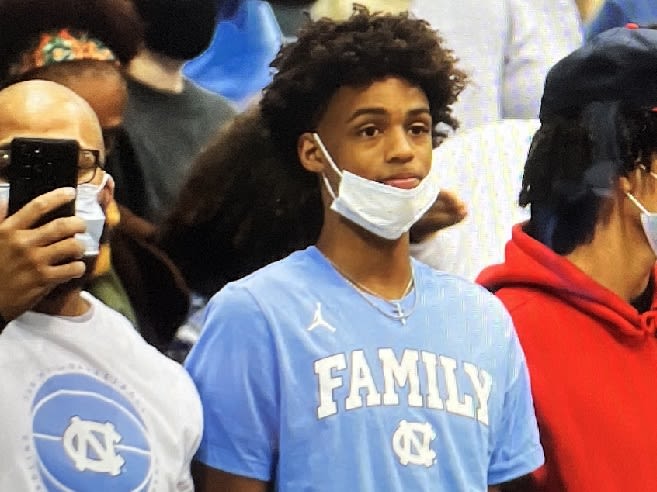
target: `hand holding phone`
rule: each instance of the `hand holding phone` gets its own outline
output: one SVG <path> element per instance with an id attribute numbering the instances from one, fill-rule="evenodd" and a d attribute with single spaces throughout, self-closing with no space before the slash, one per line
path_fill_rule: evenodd
<path id="1" fill-rule="evenodd" d="M 79 144 L 74 140 L 45 139 L 35 138 L 14 138 L 11 143 L 9 161 L 7 172 L 10 188 L 8 208 L 8 214 L 12 215 L 35 198 L 55 189 L 67 187 L 77 188 L 78 174 Z M 75 202 L 71 201 L 44 215 L 35 227 L 45 224 L 57 218 L 75 215 Z"/>

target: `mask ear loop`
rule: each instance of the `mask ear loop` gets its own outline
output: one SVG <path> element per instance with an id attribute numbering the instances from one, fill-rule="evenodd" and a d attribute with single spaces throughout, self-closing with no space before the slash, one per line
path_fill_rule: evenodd
<path id="1" fill-rule="evenodd" d="M 653 171 L 648 169 L 644 164 L 640 164 L 637 166 L 657 180 L 657 173 L 653 172 Z"/>
<path id="2" fill-rule="evenodd" d="M 325 147 L 318 133 L 313 132 L 313 138 L 315 142 L 319 147 L 322 153 L 335 173 L 342 179 L 342 173 L 337 167 L 335 163 Z M 322 178 L 328 192 L 332 199 L 332 200 L 336 200 L 337 196 L 332 187 L 327 177 L 325 172 L 322 172 Z"/>
<path id="3" fill-rule="evenodd" d="M 625 194 L 640 211 L 645 214 L 650 215 L 654 215 L 654 213 L 649 212 L 631 193 L 627 192 Z"/>
<path id="4" fill-rule="evenodd" d="M 656 215 L 657 212 L 649 212 L 630 192 L 626 192 L 625 194 L 639 210 L 643 213 L 647 215 Z M 638 167 L 645 172 L 655 179 L 657 179 L 657 174 L 647 168 L 643 164 L 639 164 Z"/>

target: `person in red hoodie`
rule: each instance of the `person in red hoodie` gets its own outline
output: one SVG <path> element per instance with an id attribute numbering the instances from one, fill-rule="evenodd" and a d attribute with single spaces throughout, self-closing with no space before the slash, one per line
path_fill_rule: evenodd
<path id="1" fill-rule="evenodd" d="M 540 115 L 541 125 L 533 140 L 525 167 L 519 204 L 530 205 L 530 221 L 516 226 L 506 247 L 504 263 L 486 268 L 477 281 L 498 295 L 512 315 L 528 364 L 541 439 L 546 455 L 545 466 L 533 473 L 528 490 L 553 491 L 657 491 L 657 426 L 654 421 L 657 403 L 654 379 L 657 372 L 657 299 L 654 270 L 657 252 L 657 31 L 630 26 L 606 31 L 556 64 L 547 77 Z"/>

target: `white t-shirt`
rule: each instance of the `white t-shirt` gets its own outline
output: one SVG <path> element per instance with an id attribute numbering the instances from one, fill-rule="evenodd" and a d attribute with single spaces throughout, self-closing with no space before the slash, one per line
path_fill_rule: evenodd
<path id="1" fill-rule="evenodd" d="M 84 316 L 68 318 L 28 312 L 9 324 L 0 337 L 0 368 L 3 378 L 0 394 L 0 490 L 23 491 L 193 491 L 189 466 L 202 434 L 202 412 L 198 394 L 185 369 L 165 357 L 145 342 L 126 319 L 87 293 L 82 293 L 92 306 Z"/>
<path id="2" fill-rule="evenodd" d="M 440 168 L 441 187 L 454 191 L 468 206 L 468 214 L 462 222 L 440 231 L 422 243 L 412 246 L 412 252 L 415 257 L 435 268 L 473 280 L 484 267 L 504 260 L 504 245 L 510 239 L 512 226 L 529 218 L 528 209 L 519 208 L 518 201 L 524 167 L 531 140 L 539 125 L 538 120 L 519 120 L 510 119 L 488 124 L 453 135 L 444 141 L 433 153 L 433 165 Z"/>
<path id="3" fill-rule="evenodd" d="M 438 30 L 448 48 L 452 49 L 459 60 L 458 66 L 469 75 L 470 81 L 454 106 L 454 113 L 461 123 L 461 128 L 466 129 L 503 118 L 537 118 L 546 73 L 555 63 L 582 44 L 582 33 L 578 11 L 574 0 L 411 0 L 411 10 L 417 17 L 426 19 Z"/>

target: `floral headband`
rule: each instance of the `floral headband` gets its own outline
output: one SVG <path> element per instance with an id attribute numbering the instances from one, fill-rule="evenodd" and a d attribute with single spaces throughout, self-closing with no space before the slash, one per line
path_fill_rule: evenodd
<path id="1" fill-rule="evenodd" d="M 103 42 L 83 31 L 73 33 L 67 29 L 41 33 L 39 44 L 35 49 L 23 53 L 18 62 L 10 68 L 10 76 L 19 77 L 33 70 L 62 62 L 81 60 L 113 61 L 118 63 L 115 55 Z"/>

